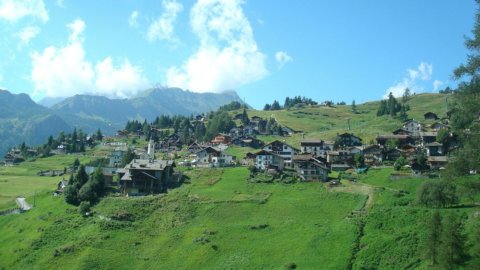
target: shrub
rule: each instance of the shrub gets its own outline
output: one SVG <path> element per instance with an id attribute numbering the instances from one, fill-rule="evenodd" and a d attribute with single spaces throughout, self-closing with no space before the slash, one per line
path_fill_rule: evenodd
<path id="1" fill-rule="evenodd" d="M 456 186 L 453 184 L 446 181 L 430 180 L 423 183 L 419 189 L 417 195 L 417 202 L 428 207 L 432 207 L 436 208 L 445 207 L 453 204 L 458 203 L 458 198 L 456 195 Z"/>
<path id="2" fill-rule="evenodd" d="M 82 201 L 79 206 L 78 211 L 79 209 L 80 214 L 84 215 L 88 212 L 90 211 L 91 207 L 90 202 L 86 201 Z"/>

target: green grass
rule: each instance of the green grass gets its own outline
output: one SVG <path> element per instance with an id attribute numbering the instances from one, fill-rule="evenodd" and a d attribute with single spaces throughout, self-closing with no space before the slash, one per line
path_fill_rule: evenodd
<path id="1" fill-rule="evenodd" d="M 7 268 L 22 269 L 34 263 L 37 268 L 67 268 L 72 269 L 101 268 L 224 269 L 282 269 L 289 263 L 295 263 L 300 269 L 312 269 L 322 265 L 327 269 L 346 268 L 351 254 L 351 243 L 354 238 L 355 224 L 345 217 L 365 198 L 361 195 L 327 192 L 321 183 L 277 184 L 252 184 L 245 181 L 249 171 L 245 168 L 229 168 L 221 170 L 196 169 L 187 172 L 191 177 L 190 182 L 162 196 L 151 196 L 136 198 L 107 198 L 94 207 L 95 215 L 90 218 L 81 218 L 74 208 L 65 204 L 62 198 L 55 198 L 46 193 L 39 195 L 37 208 L 22 215 L 0 217 L 0 227 L 9 229 L 9 233 L 0 236 L 0 265 Z M 118 216 L 118 213 L 128 213 L 131 221 L 101 220 L 100 217 Z M 267 224 L 266 228 L 251 229 L 262 224 Z"/>
<path id="2" fill-rule="evenodd" d="M 380 103 L 377 101 L 357 105 L 357 109 L 358 113 L 353 113 L 349 105 L 338 106 L 331 108 L 320 106 L 274 111 L 266 111 L 248 110 L 249 117 L 255 116 L 259 116 L 264 118 L 273 117 L 282 125 L 301 131 L 305 131 L 305 138 L 320 138 L 324 140 L 333 140 L 338 133 L 351 132 L 362 138 L 364 143 L 368 143 L 375 138 L 378 133 L 389 133 L 400 127 L 402 123 L 399 119 L 386 116 L 377 117 L 376 112 Z M 413 96 L 407 103 L 412 109 L 406 113 L 410 117 L 425 123 L 423 113 L 431 111 L 435 113 L 440 117 L 444 116 L 446 112 L 446 106 L 445 99 L 451 95 L 425 93 Z M 287 138 L 287 142 L 297 147 L 297 142 L 301 139 L 301 135 L 295 134 L 291 139 Z M 346 119 L 350 119 L 350 130 Z"/>
<path id="3" fill-rule="evenodd" d="M 53 192 L 56 188 L 57 183 L 64 177 L 41 177 L 37 176 L 37 172 L 44 170 L 62 170 L 66 167 L 71 166 L 77 157 L 83 164 L 93 158 L 87 155 L 56 155 L 50 157 L 38 159 L 34 161 L 24 162 L 16 166 L 10 167 L 0 166 L 0 210 L 11 209 L 9 208 L 15 207 L 15 198 L 18 196 L 26 196 L 28 202 L 33 203 L 33 195 L 36 193 L 48 190 Z M 65 179 L 68 179 L 69 175 L 65 175 Z"/>

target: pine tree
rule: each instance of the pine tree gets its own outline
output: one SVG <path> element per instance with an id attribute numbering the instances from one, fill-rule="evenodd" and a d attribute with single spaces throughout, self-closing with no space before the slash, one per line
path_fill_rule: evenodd
<path id="1" fill-rule="evenodd" d="M 356 103 L 355 105 L 355 100 L 353 100 L 351 105 L 352 111 L 352 112 L 356 114 L 357 112 Z"/>
<path id="2" fill-rule="evenodd" d="M 247 125 L 249 123 L 249 119 L 245 106 L 243 109 L 242 118 L 241 120 L 244 125 Z"/>
<path id="3" fill-rule="evenodd" d="M 438 262 L 438 251 L 440 243 L 440 238 L 442 230 L 441 217 L 439 212 L 438 210 L 433 213 L 433 214 L 428 224 L 428 230 L 429 228 L 427 243 L 426 242 L 427 253 L 427 257 L 431 259 L 432 261 L 432 265 L 436 265 Z"/>
<path id="4" fill-rule="evenodd" d="M 462 234 L 462 225 L 458 217 L 455 213 L 456 212 L 452 212 L 446 216 L 442 225 L 443 229 L 441 235 L 441 244 L 439 250 L 439 254 L 438 261 L 441 267 L 448 270 L 455 269 L 463 263 L 465 257 L 464 242 L 465 242 L 464 237 Z"/>

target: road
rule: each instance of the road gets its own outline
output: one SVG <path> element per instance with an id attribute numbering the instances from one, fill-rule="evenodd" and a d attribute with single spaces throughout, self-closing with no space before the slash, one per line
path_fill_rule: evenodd
<path id="1" fill-rule="evenodd" d="M 23 197 L 17 197 L 16 199 L 16 203 L 22 210 L 27 211 L 25 210 L 30 210 L 32 208 L 30 204 L 27 203 L 25 198 Z"/>

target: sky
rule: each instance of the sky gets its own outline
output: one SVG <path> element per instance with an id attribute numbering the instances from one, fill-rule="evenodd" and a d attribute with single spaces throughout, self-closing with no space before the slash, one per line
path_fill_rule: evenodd
<path id="1" fill-rule="evenodd" d="M 150 87 L 178 87 L 195 92 L 219 92 L 234 90 L 249 104 L 259 109 L 276 99 L 283 105 L 284 97 L 303 96 L 319 101 L 329 100 L 361 103 L 366 101 L 383 99 L 390 92 L 399 97 L 407 86 L 413 93 L 437 92 L 447 86 L 454 87 L 459 83 L 452 79 L 452 71 L 466 60 L 468 52 L 464 45 L 465 37 L 471 36 L 476 6 L 474 0 L 404 0 L 390 1 L 368 0 L 320 0 L 316 1 L 268 0 L 127 0 L 105 1 L 83 0 L 0 0 L 0 88 L 16 93 L 28 93 L 35 101 L 47 97 L 66 97 L 78 94 L 102 95 L 112 98 L 129 98 Z"/>

